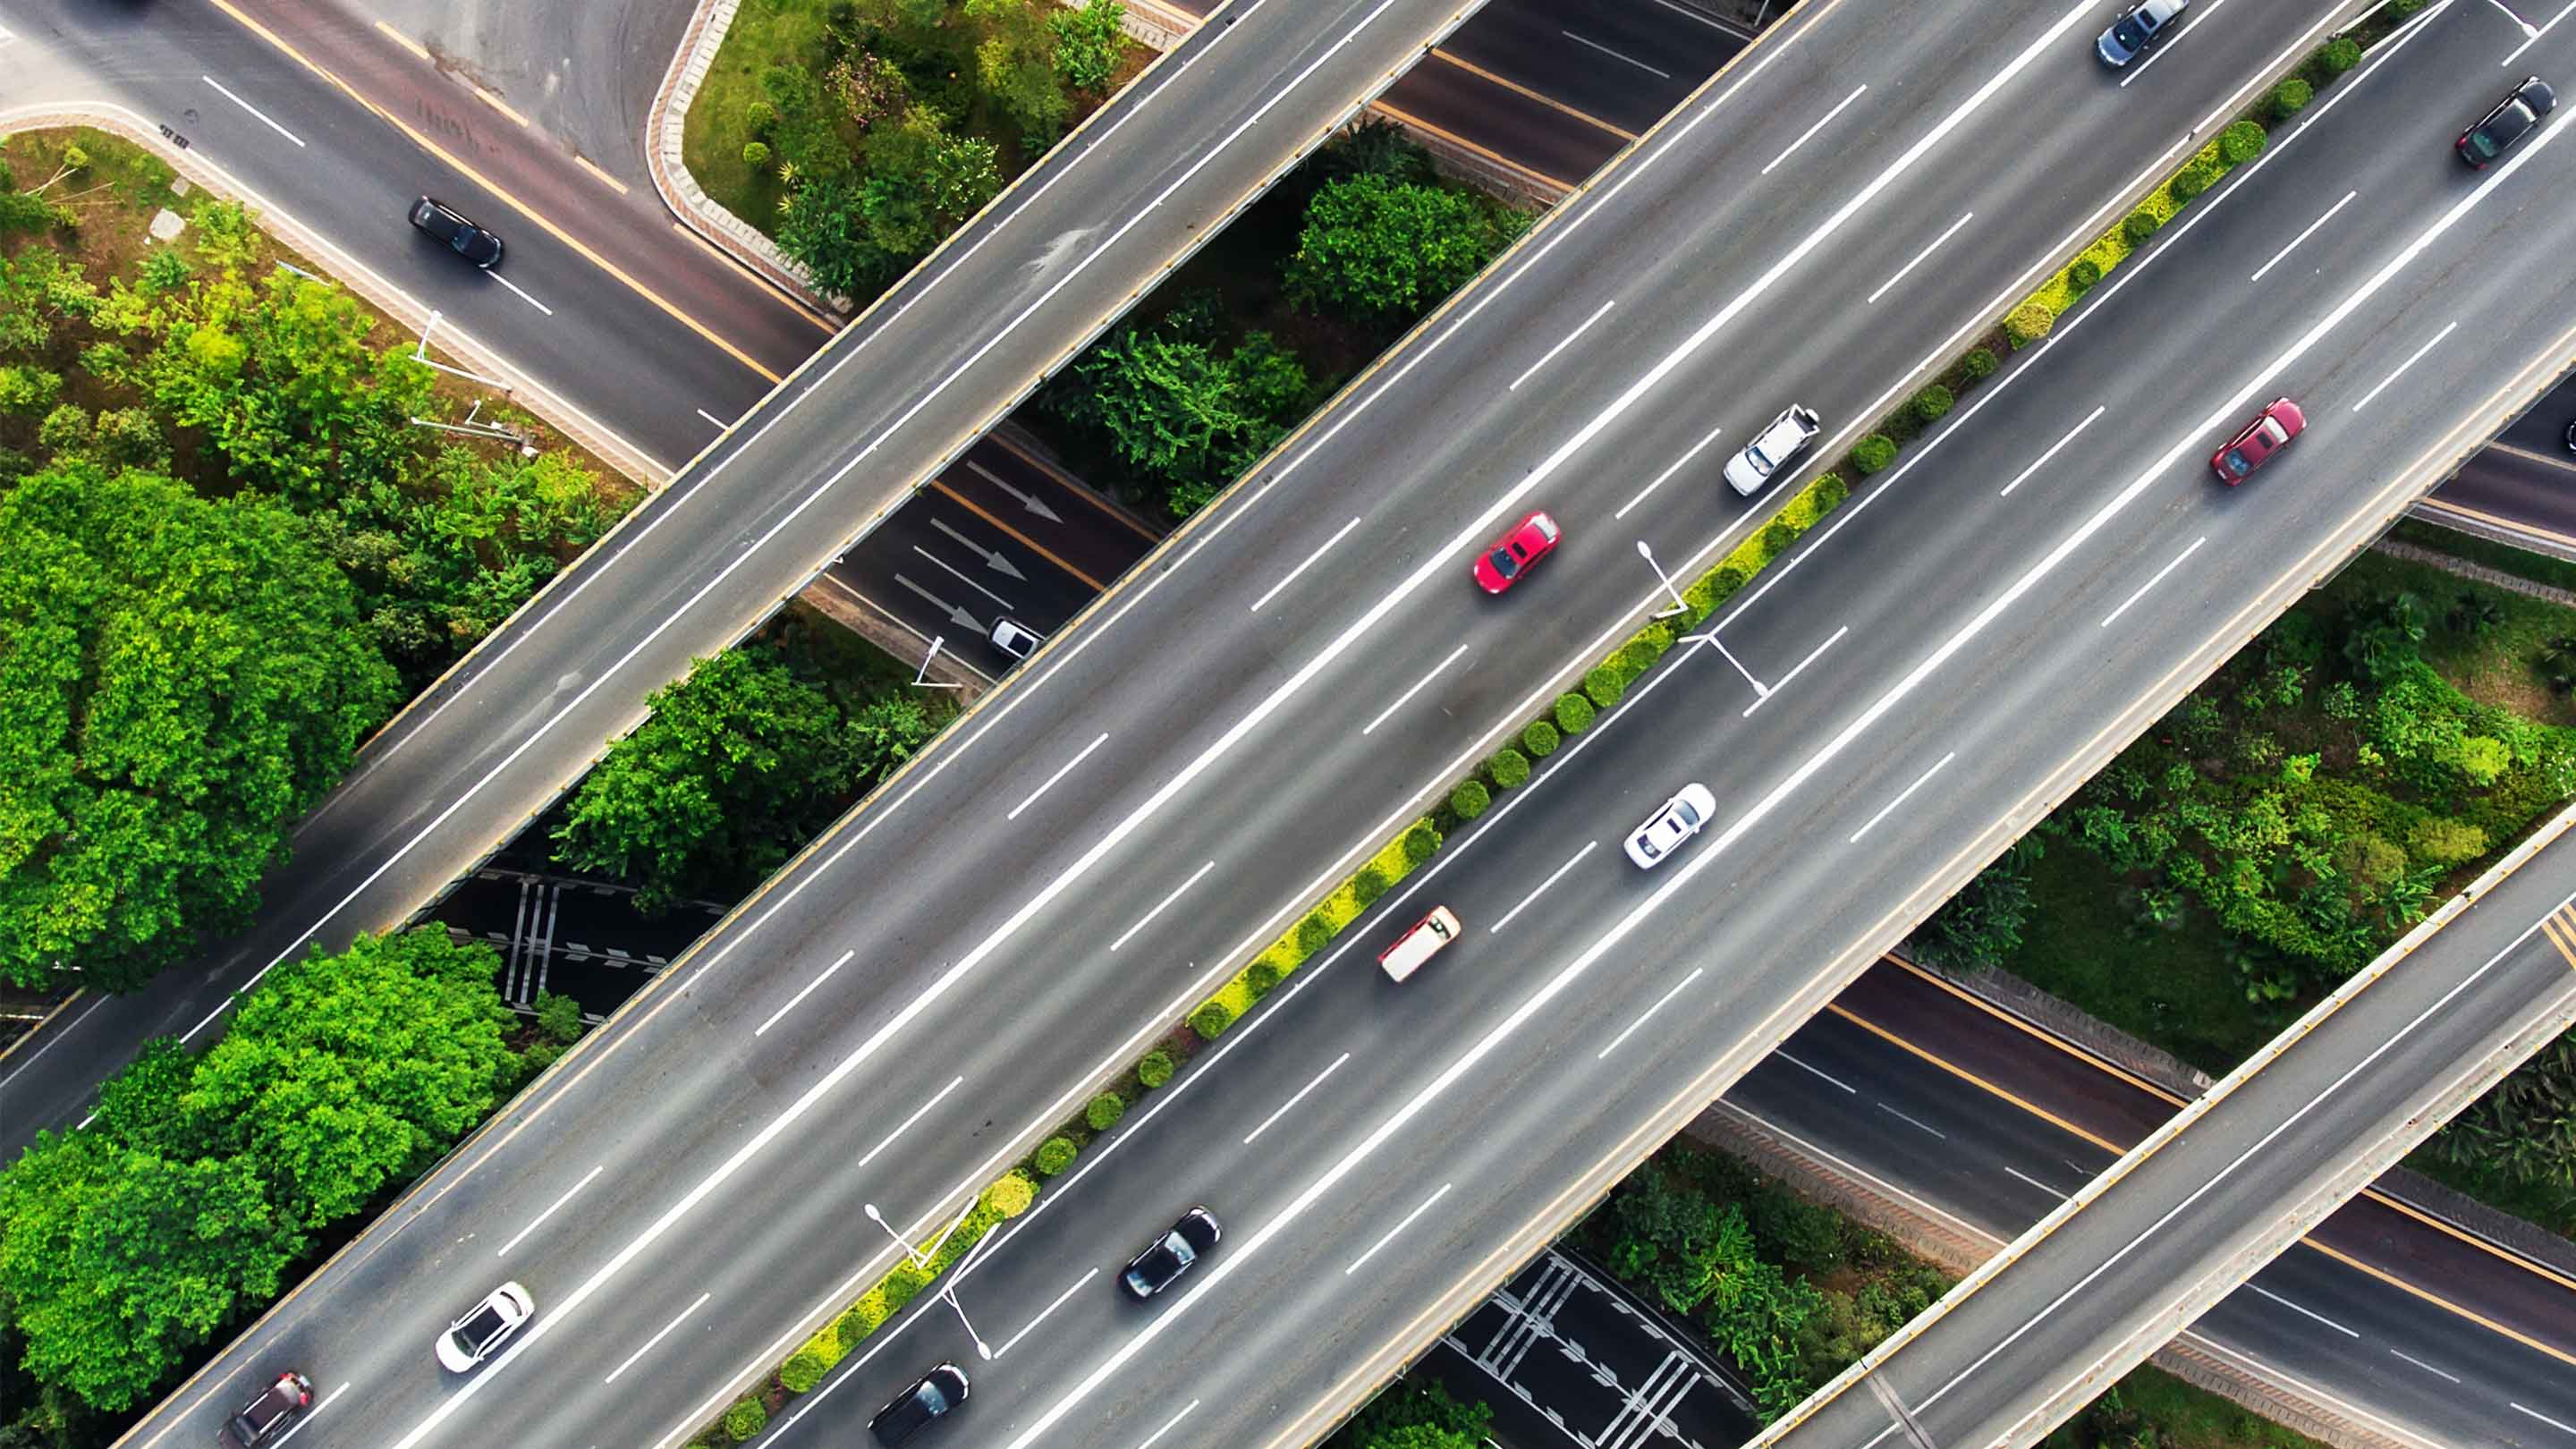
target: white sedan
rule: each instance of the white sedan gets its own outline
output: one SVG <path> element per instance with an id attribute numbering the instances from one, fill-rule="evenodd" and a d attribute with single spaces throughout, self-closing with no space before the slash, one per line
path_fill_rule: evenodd
<path id="1" fill-rule="evenodd" d="M 1759 491 L 1777 474 L 1804 452 L 1822 430 L 1818 413 L 1803 406 L 1791 406 L 1771 422 L 1747 446 L 1724 465 L 1723 473 L 1730 486 L 1741 495 L 1750 496 Z"/>
<path id="2" fill-rule="evenodd" d="M 505 1282 L 442 1333 L 435 1344 L 439 1361 L 450 1372 L 465 1373 L 490 1356 L 534 1315 L 534 1301 L 528 1290 L 517 1282 Z"/>
<path id="3" fill-rule="evenodd" d="M 1624 845 L 1629 858 L 1640 868 L 1652 869 L 1703 829 L 1716 812 L 1713 794 L 1702 784 L 1694 782 L 1686 785 L 1654 813 L 1628 839 Z"/>

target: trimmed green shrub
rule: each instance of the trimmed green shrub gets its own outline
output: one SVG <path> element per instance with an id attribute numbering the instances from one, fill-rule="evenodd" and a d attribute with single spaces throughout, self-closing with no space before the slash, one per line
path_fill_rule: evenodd
<path id="1" fill-rule="evenodd" d="M 2220 153 L 2229 168 L 2246 164 L 2259 156 L 2268 142 L 2268 134 L 2259 123 L 2249 120 L 2240 120 L 2229 125 L 2219 136 Z M 2353 46 L 2353 56 L 2358 57 L 2358 45 L 2345 41 Z M 2328 52 L 2335 48 L 2329 44 Z"/>
<path id="2" fill-rule="evenodd" d="M 768 1423 L 767 1410 L 756 1397 L 745 1397 L 730 1407 L 724 1415 L 721 1424 L 724 1433 L 736 1443 L 748 1441 L 762 1431 Z"/>
<path id="3" fill-rule="evenodd" d="M 1780 557 L 1794 544 L 1798 536 L 1797 530 L 1783 520 L 1776 518 L 1765 526 L 1760 535 L 1760 547 L 1766 562 Z M 1889 449 L 1892 457 L 1893 449 L 1892 443 Z"/>
<path id="4" fill-rule="evenodd" d="M 1361 868 L 1352 881 L 1354 899 L 1361 908 L 1365 909 L 1383 896 L 1389 885 L 1385 875 L 1374 866 Z"/>
<path id="5" fill-rule="evenodd" d="M 1094 1132 L 1106 1132 L 1117 1124 L 1126 1110 L 1125 1099 L 1119 1094 L 1113 1091 L 1100 1093 L 1090 1100 L 1085 1111 L 1085 1122 Z"/>
<path id="6" fill-rule="evenodd" d="M 1979 347 L 1971 350 L 1961 359 L 1961 368 L 1966 378 L 1971 381 L 1981 380 L 1994 374 L 2000 367 L 1999 359 L 1990 349 Z"/>
<path id="7" fill-rule="evenodd" d="M 744 109 L 745 130 L 755 135 L 767 135 L 775 125 L 776 117 L 773 105 L 767 99 L 754 99 Z"/>
<path id="8" fill-rule="evenodd" d="M 876 1314 L 868 1300 L 864 1299 L 844 1312 L 835 1322 L 834 1331 L 845 1354 L 875 1331 L 882 1321 Z"/>
<path id="9" fill-rule="evenodd" d="M 1482 781 L 1472 779 L 1463 782 L 1453 789 L 1449 802 L 1452 810 L 1462 821 L 1471 821 L 1482 815 L 1491 804 L 1490 793 Z"/>
<path id="10" fill-rule="evenodd" d="M 2067 278 L 2070 289 L 2080 294 L 2098 283 L 2102 274 L 2100 266 L 2088 257 L 2079 257 L 2068 269 Z"/>
<path id="11" fill-rule="evenodd" d="M 778 1374 L 779 1381 L 789 1392 L 799 1394 L 810 1392 L 831 1366 L 820 1352 L 809 1346 L 800 1349 L 789 1357 L 781 1367 Z"/>
<path id="12" fill-rule="evenodd" d="M 1277 968 L 1268 961 L 1257 959 L 1246 969 L 1245 976 L 1247 989 L 1256 1001 L 1265 996 L 1278 985 L 1281 975 Z"/>
<path id="13" fill-rule="evenodd" d="M 1595 712 L 1592 703 L 1580 694 L 1569 693 L 1559 697 L 1553 710 L 1556 725 L 1564 735 L 1579 734 L 1594 720 Z"/>
<path id="14" fill-rule="evenodd" d="M 1531 764 L 1528 758 L 1517 749 L 1506 747 L 1495 754 L 1489 763 L 1489 770 L 1496 786 L 1506 789 L 1515 788 L 1527 781 L 1531 771 Z"/>
<path id="15" fill-rule="evenodd" d="M 2131 212 L 2125 219 L 2122 228 L 2123 236 L 2132 247 L 2142 246 L 2153 237 L 2163 224 L 2162 218 L 2154 211 L 2142 209 Z"/>
<path id="16" fill-rule="evenodd" d="M 2305 109 L 2312 99 L 2314 88 L 2306 81 L 2295 76 L 2281 81 L 2272 94 L 2272 110 L 2277 119 L 2286 121 Z"/>
<path id="17" fill-rule="evenodd" d="M 1816 513 L 1819 518 L 1841 505 L 1849 497 L 1849 487 L 1838 473 L 1829 472 L 1820 476 L 1811 487 L 1815 500 Z"/>
<path id="18" fill-rule="evenodd" d="M 929 1283 L 929 1276 L 907 1262 L 892 1268 L 881 1282 L 878 1290 L 886 1303 L 889 1317 L 901 1311 Z"/>
<path id="19" fill-rule="evenodd" d="M 1658 629 L 1651 629 L 1622 645 L 1618 658 L 1621 672 L 1632 680 L 1651 669 L 1660 659 L 1670 642 L 1669 637 Z"/>
<path id="20" fill-rule="evenodd" d="M 2018 349 L 2046 337 L 2053 327 L 2055 314 L 2044 301 L 2034 298 L 2017 305 L 2007 316 L 2003 324 L 2009 346 Z"/>
<path id="21" fill-rule="evenodd" d="M 1052 1177 L 1061 1173 L 1072 1164 L 1078 1153 L 1077 1145 L 1067 1137 L 1057 1136 L 1044 1141 L 1034 1154 L 1034 1167 L 1041 1176 Z"/>
<path id="22" fill-rule="evenodd" d="M 2316 62 L 2331 76 L 2339 76 L 2357 64 L 2363 54 L 2359 41 L 2349 36 L 2339 36 L 2327 43 L 2316 55 Z M 2412 9 L 2421 7 L 2401 4 L 2398 8 L 2398 14 L 2411 13 Z"/>
<path id="23" fill-rule="evenodd" d="M 1583 691 L 1598 707 L 1605 709 L 1615 707 L 1623 696 L 1626 680 L 1612 664 L 1604 664 L 1593 669 L 1585 677 Z"/>
<path id="24" fill-rule="evenodd" d="M 1006 1220 L 1019 1216 L 1033 1206 L 1037 1193 L 1035 1181 L 1025 1172 L 1014 1169 L 988 1186 L 981 1195 L 982 1205 L 998 1218 Z"/>
<path id="25" fill-rule="evenodd" d="M 1522 748 L 1532 757 L 1543 759 L 1549 756 L 1559 747 L 1561 736 L 1556 726 L 1546 719 L 1532 721 L 1524 728 L 1520 736 Z"/>
<path id="26" fill-rule="evenodd" d="M 1426 820 L 1410 828 L 1403 838 L 1403 854 L 1408 868 L 1418 867 L 1431 859 L 1441 845 L 1440 836 L 1435 827 Z"/>
<path id="27" fill-rule="evenodd" d="M 1137 1064 L 1136 1072 L 1140 1082 L 1147 1090 L 1157 1088 L 1166 1083 L 1176 1072 L 1177 1062 L 1167 1051 L 1156 1049 L 1147 1053 Z"/>
<path id="28" fill-rule="evenodd" d="M 1944 385 L 1934 383 L 1926 387 L 1913 398 L 1912 408 L 1916 416 L 1926 423 L 1935 422 L 1947 415 L 1955 405 L 1955 395 Z M 2079 261 L 2077 265 L 2079 269 L 2090 266 L 2089 262 Z M 2098 268 L 2094 268 L 2095 278 L 2098 281 Z"/>
<path id="29" fill-rule="evenodd" d="M 771 149 L 765 142 L 754 140 L 746 143 L 742 150 L 742 159 L 745 165 L 755 170 L 766 170 L 771 158 Z"/>
<path id="30" fill-rule="evenodd" d="M 1897 455 L 1898 449 L 1894 441 L 1881 434 L 1870 434 L 1854 445 L 1850 460 L 1856 472 L 1865 477 L 1872 475 L 1890 465 Z M 2046 334 L 2044 327 L 2040 335 Z"/>
<path id="31" fill-rule="evenodd" d="M 1189 1027 L 1204 1040 L 1213 1042 L 1236 1021 L 1236 1013 L 1223 1000 L 1211 999 L 1193 1011 L 1188 1021 Z"/>
<path id="32" fill-rule="evenodd" d="M 1311 912 L 1297 924 L 1295 934 L 1295 947 L 1302 956 L 1310 956 L 1330 943 L 1333 933 L 1332 925 L 1319 914 Z"/>

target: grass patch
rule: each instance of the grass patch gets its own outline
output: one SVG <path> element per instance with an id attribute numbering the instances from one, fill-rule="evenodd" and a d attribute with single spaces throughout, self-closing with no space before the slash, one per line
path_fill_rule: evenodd
<path id="1" fill-rule="evenodd" d="M 2150 1042 L 2214 1076 L 2223 1075 L 2276 1033 L 2285 1019 L 2277 1010 L 2258 1013 L 2247 1001 L 2243 984 L 2229 960 L 2230 940 L 2206 910 L 2188 902 L 2172 928 L 2132 929 L 2132 909 L 2117 904 L 2135 897 L 2136 887 L 2118 877 L 2100 857 L 2072 842 L 2054 840 L 2031 868 L 2032 915 L 2020 950 L 2005 960 L 2003 969 L 2118 1029 Z"/>
<path id="2" fill-rule="evenodd" d="M 2224 1397 L 2196 1387 L 2158 1369 L 2143 1366 L 2126 1375 L 2096 1406 L 2042 1440 L 2043 1449 L 2089 1449 L 2114 1441 L 2093 1435 L 2094 1418 L 2110 1406 L 2115 1415 L 2122 1407 L 2137 1414 L 2140 1428 L 2153 1431 L 2152 1441 L 2140 1434 L 2134 1442 L 2154 1444 L 2159 1449 L 2330 1449 L 2326 1444 L 2263 1418 Z"/>
<path id="3" fill-rule="evenodd" d="M 2434 566 L 2371 552 L 2355 559 L 2329 585 L 2301 606 L 2311 612 L 2328 611 L 2374 592 L 2395 589 L 2411 590 L 2429 604 L 2435 620 L 2421 648 L 2422 658 L 2471 698 L 2543 724 L 2576 725 L 2576 696 L 2557 695 L 2543 682 L 2536 659 L 2548 638 L 2576 633 L 2576 609 L 2462 577 Z M 2445 621 L 2463 595 L 2493 602 L 2499 617 L 2493 627 L 2479 635 L 2449 627 Z M 2501 551 L 2521 562 L 2495 561 L 2493 565 L 2518 573 L 2553 561 L 2510 549 Z"/>
<path id="4" fill-rule="evenodd" d="M 2537 583 L 2576 592 L 2576 561 L 2561 559 L 2471 535 L 2420 520 L 2401 520 L 2390 535 L 2398 540 L 2445 554 L 2451 557 L 2491 567 Z"/>

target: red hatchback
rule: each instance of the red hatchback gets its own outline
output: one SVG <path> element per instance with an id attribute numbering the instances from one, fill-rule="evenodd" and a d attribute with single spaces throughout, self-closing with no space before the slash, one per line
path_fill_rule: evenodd
<path id="1" fill-rule="evenodd" d="M 1561 538 L 1561 529 L 1546 511 L 1534 511 L 1519 522 L 1475 561 L 1474 575 L 1479 585 L 1489 594 L 1499 594 L 1510 588 L 1538 561 L 1554 550 Z"/>
<path id="2" fill-rule="evenodd" d="M 2304 430 L 2306 420 L 2302 411 L 2291 399 L 2276 399 L 2210 460 L 2213 471 L 2220 481 L 2234 487 Z"/>

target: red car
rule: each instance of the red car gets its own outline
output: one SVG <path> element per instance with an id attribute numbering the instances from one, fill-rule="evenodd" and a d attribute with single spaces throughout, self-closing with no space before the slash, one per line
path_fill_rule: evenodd
<path id="1" fill-rule="evenodd" d="M 1560 527 L 1546 511 L 1535 511 L 1526 516 L 1476 560 L 1473 571 L 1478 584 L 1489 594 L 1500 594 L 1517 582 L 1536 562 L 1552 552 L 1562 537 Z"/>
<path id="2" fill-rule="evenodd" d="M 2300 408 L 2288 398 L 2276 399 L 2210 460 L 2213 471 L 2220 481 L 2234 487 L 2304 430 L 2306 420 Z"/>

